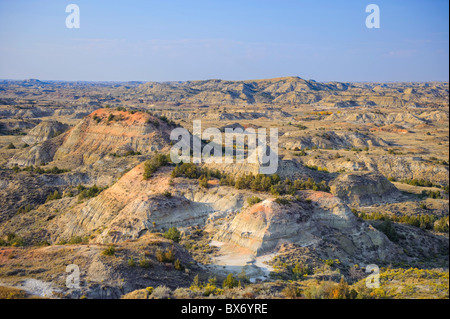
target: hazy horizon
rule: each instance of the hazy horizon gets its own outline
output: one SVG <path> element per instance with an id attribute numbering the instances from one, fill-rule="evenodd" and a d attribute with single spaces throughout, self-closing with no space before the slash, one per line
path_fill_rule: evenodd
<path id="1" fill-rule="evenodd" d="M 16 79 L 0 78 L 0 81 L 26 81 L 37 80 L 43 82 L 56 82 L 54 83 L 62 82 L 73 83 L 77 82 L 94 83 L 132 83 L 130 82 L 147 83 L 151 82 L 158 83 L 180 83 L 202 81 L 221 81 L 240 82 L 259 81 L 279 79 L 297 77 L 304 80 L 309 81 L 314 81 L 318 83 L 328 83 L 332 82 L 347 83 L 362 83 L 360 84 L 369 83 L 387 83 L 385 84 L 394 83 L 449 83 L 449 80 L 440 80 L 418 81 L 337 81 L 333 80 L 325 81 L 320 81 L 313 79 L 302 78 L 301 76 L 281 76 L 281 77 L 253 79 L 236 80 L 230 79 L 223 79 L 213 78 L 207 79 L 177 80 L 158 81 L 148 80 L 150 81 L 142 80 L 125 80 L 121 81 L 119 80 L 115 81 L 101 80 L 66 80 L 50 79 L 28 78 Z"/>
<path id="2" fill-rule="evenodd" d="M 449 82 L 448 1 L 438 0 L 428 2 L 416 0 L 406 2 L 381 0 L 372 2 L 352 0 L 341 2 L 323 0 L 314 2 L 287 0 L 275 2 L 264 0 L 231 1 L 225 2 L 198 0 L 188 2 L 179 0 L 161 3 L 157 1 L 134 1 L 131 5 L 116 1 L 108 3 L 82 0 L 73 2 L 50 0 L 36 2 L 31 0 L 13 1 L 0 0 L 0 79 L 20 80 L 33 78 L 47 81 L 127 82 L 131 81 L 150 82 L 190 81 L 212 79 L 237 81 L 295 76 L 320 82 Z M 374 2 L 380 7 L 381 28 L 367 29 L 365 7 Z M 66 29 L 66 5 L 76 3 L 80 9 L 80 29 Z"/>

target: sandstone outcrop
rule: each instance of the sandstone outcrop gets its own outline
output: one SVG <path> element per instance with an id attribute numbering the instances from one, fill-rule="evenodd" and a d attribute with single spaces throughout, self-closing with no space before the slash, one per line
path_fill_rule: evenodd
<path id="1" fill-rule="evenodd" d="M 135 153 L 148 154 L 168 148 L 172 126 L 153 116 L 143 112 L 130 113 L 130 112 L 105 109 L 95 111 L 67 132 L 19 153 L 11 159 L 9 165 L 17 165 L 22 166 L 37 165 L 54 161 L 64 162 L 64 166 L 70 166 L 75 167 L 92 164 L 111 154 L 123 155 L 130 151 Z"/>
<path id="2" fill-rule="evenodd" d="M 249 249 L 256 255 L 260 255 L 276 251 L 282 244 L 293 243 L 303 247 L 317 247 L 324 242 L 333 242 L 346 253 L 340 257 L 344 260 L 362 260 L 366 261 L 373 260 L 392 260 L 403 253 L 389 241 L 386 236 L 365 223 L 357 220 L 348 207 L 342 203 L 340 199 L 329 194 L 311 191 L 310 198 L 313 204 L 292 202 L 288 205 L 277 204 L 273 199 L 268 199 L 260 203 L 245 209 L 230 222 L 224 225 L 215 236 L 215 240 L 232 244 Z"/>
<path id="3" fill-rule="evenodd" d="M 28 132 L 28 133 L 22 140 L 27 144 L 31 145 L 45 141 L 57 136 L 65 132 L 69 127 L 68 125 L 52 120 L 47 120 L 40 123 Z"/>
<path id="4" fill-rule="evenodd" d="M 345 202 L 362 206 L 366 206 L 378 203 L 388 202 L 397 200 L 401 194 L 395 186 L 390 182 L 383 175 L 372 172 L 355 172 L 351 173 L 342 174 L 332 181 L 330 185 L 331 192 L 336 196 L 340 198 Z"/>

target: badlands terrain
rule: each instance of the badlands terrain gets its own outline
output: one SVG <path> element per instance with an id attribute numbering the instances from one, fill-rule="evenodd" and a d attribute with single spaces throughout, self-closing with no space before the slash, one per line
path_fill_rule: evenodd
<path id="1" fill-rule="evenodd" d="M 124 82 L 58 82 L 34 80 L 16 81 L 0 80 L 0 298 L 449 298 L 449 83 L 321 83 L 296 77 L 252 81 Z M 168 156 L 172 144 L 170 133 L 177 127 L 183 127 L 192 132 L 193 120 L 202 120 L 202 127 L 279 128 L 279 163 L 276 175 L 259 175 L 258 164 L 172 164 Z M 365 284 L 374 264 L 379 270 L 379 288 Z M 75 264 L 80 274 L 79 285 L 66 285 L 73 274 L 65 268 Z"/>

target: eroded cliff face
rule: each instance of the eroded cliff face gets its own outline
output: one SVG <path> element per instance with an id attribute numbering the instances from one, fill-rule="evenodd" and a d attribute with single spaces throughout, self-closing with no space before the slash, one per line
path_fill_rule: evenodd
<path id="1" fill-rule="evenodd" d="M 117 183 L 96 197 L 78 205 L 55 220 L 50 225 L 53 240 L 75 236 L 85 236 L 95 234 L 95 242 L 117 242 L 129 239 L 136 239 L 148 232 L 163 231 L 173 226 L 180 228 L 197 225 L 204 226 L 207 220 L 213 215 L 217 217 L 240 209 L 243 204 L 243 195 L 231 195 L 226 189 L 216 188 L 206 191 L 198 188 L 197 183 L 181 178 L 172 181 L 170 176 L 171 168 L 160 168 L 156 174 L 149 180 L 143 180 L 144 164 L 140 164 L 121 178 Z"/>
<path id="2" fill-rule="evenodd" d="M 53 120 L 47 120 L 40 123 L 28 132 L 28 133 L 22 140 L 27 144 L 31 145 L 45 141 L 57 136 L 65 132 L 69 127 L 69 126 L 60 122 Z"/>
<path id="3" fill-rule="evenodd" d="M 292 202 L 287 205 L 279 204 L 273 199 L 268 199 L 251 207 L 246 208 L 231 221 L 223 226 L 215 236 L 215 240 L 246 248 L 252 251 L 256 256 L 276 252 L 280 246 L 287 243 L 315 249 L 325 243 L 332 243 L 338 248 L 336 252 L 342 260 L 390 260 L 402 256 L 402 252 L 389 241 L 386 236 L 364 222 L 357 219 L 346 205 L 336 197 L 326 193 L 316 192 L 308 192 L 312 203 L 298 202 Z"/>
<path id="4" fill-rule="evenodd" d="M 9 165 L 30 166 L 54 161 L 57 165 L 59 161 L 65 166 L 75 167 L 92 164 L 111 154 L 123 155 L 128 151 L 139 152 L 143 154 L 147 154 L 167 148 L 170 141 L 171 126 L 165 122 L 147 113 L 141 112 L 133 113 L 107 109 L 99 109 L 87 116 L 74 127 L 62 135 L 45 141 L 29 149 L 24 150 L 16 155 L 10 160 Z"/>
<path id="5" fill-rule="evenodd" d="M 96 197 L 77 205 L 50 221 L 47 228 L 53 243 L 76 236 L 90 237 L 92 242 L 107 243 L 138 239 L 147 233 L 164 231 L 174 226 L 182 230 L 192 227 L 206 227 L 216 241 L 234 245 L 248 249 L 256 256 L 276 251 L 283 243 L 291 243 L 304 247 L 311 247 L 320 252 L 321 245 L 332 245 L 340 259 L 345 261 L 356 260 L 391 260 L 403 255 L 398 248 L 389 241 L 386 236 L 355 217 L 342 200 L 328 193 L 309 191 L 302 191 L 303 200 L 294 200 L 282 205 L 266 194 L 264 202 L 249 207 L 245 199 L 253 195 L 250 191 L 212 185 L 207 189 L 199 188 L 197 182 L 183 178 L 170 179 L 171 167 L 160 168 L 150 180 L 143 180 L 143 163 L 123 176 L 119 181 Z M 328 253 L 333 256 L 333 252 Z"/>
<path id="6" fill-rule="evenodd" d="M 391 177 L 397 180 L 403 180 L 422 179 L 430 181 L 434 184 L 444 186 L 449 184 L 449 170 L 448 166 L 434 164 L 419 157 L 409 156 L 383 155 L 375 157 L 371 157 L 361 154 L 356 156 L 352 161 L 345 158 L 325 160 L 317 159 L 309 159 L 305 161 L 305 165 L 313 165 L 321 167 L 325 167 L 331 172 L 339 172 L 343 170 L 349 172 L 370 172 L 382 174 L 386 177 Z"/>
<path id="7" fill-rule="evenodd" d="M 336 196 L 340 198 L 346 203 L 364 206 L 380 203 L 391 202 L 398 200 L 401 195 L 397 188 L 382 175 L 374 172 L 353 172 L 339 175 L 337 178 L 333 180 L 330 186 L 331 192 Z"/>
<path id="8" fill-rule="evenodd" d="M 311 134 L 305 134 L 301 132 L 288 132 L 281 139 L 284 146 L 289 149 L 304 149 L 308 148 L 310 149 L 316 147 L 320 149 L 344 149 L 372 147 L 384 147 L 389 145 L 386 141 L 369 133 L 364 134 L 357 132 L 340 131 L 340 132 L 327 131 L 323 133 L 313 135 Z"/>
<path id="9" fill-rule="evenodd" d="M 148 153 L 155 151 L 160 150 L 166 146 L 169 140 L 170 132 L 168 125 L 162 121 L 142 112 L 131 114 L 129 112 L 115 111 L 101 109 L 94 112 L 68 133 L 63 144 L 55 154 L 55 160 L 78 159 L 81 164 L 90 164 L 99 160 L 110 153 L 116 153 L 120 155 L 129 151 Z"/>

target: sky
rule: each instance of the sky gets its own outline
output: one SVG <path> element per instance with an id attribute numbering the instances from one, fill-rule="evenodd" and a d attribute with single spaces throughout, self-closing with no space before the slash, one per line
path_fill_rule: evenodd
<path id="1" fill-rule="evenodd" d="M 449 2 L 445 0 L 275 0 L 132 0 L 124 1 L 108 0 L 0 0 L 0 79 L 19 79 L 104 81 L 177 81 L 215 79 L 234 80 L 246 80 L 293 76 L 320 81 L 449 81 Z M 77 4 L 80 10 L 80 28 L 66 28 L 66 6 L 70 4 Z M 366 5 L 377 4 L 380 10 L 380 28 L 366 28 Z"/>

